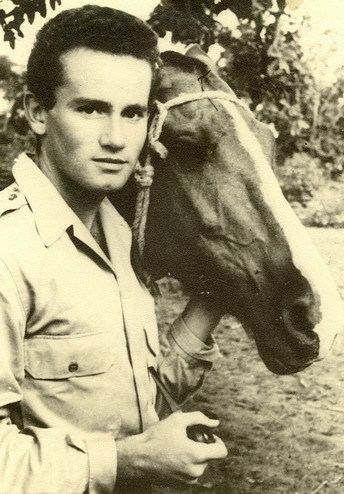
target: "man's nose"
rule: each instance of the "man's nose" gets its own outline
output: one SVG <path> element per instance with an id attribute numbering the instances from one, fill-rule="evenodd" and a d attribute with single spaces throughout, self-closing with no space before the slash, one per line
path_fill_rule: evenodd
<path id="1" fill-rule="evenodd" d="M 101 146 L 106 147 L 116 148 L 116 149 L 125 147 L 125 139 L 123 130 L 123 126 L 120 118 L 115 116 L 108 119 L 104 127 L 100 136 L 100 142 Z"/>

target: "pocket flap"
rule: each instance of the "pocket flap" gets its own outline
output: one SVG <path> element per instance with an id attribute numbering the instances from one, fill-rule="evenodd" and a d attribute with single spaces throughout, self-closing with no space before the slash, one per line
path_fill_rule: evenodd
<path id="1" fill-rule="evenodd" d="M 110 348 L 114 345 L 112 333 L 108 332 L 102 333 L 81 334 L 72 336 L 54 337 L 41 336 L 29 338 L 25 340 L 25 370 L 33 377 L 37 379 L 63 379 L 72 377 L 98 374 L 107 371 L 113 363 L 114 355 Z"/>

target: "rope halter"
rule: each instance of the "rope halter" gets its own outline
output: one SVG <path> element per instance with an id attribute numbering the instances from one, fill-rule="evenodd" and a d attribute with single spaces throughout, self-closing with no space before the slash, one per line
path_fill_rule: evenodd
<path id="1" fill-rule="evenodd" d="M 148 131 L 148 150 L 147 157 L 143 166 L 138 164 L 136 168 L 135 178 L 139 188 L 136 203 L 135 217 L 132 228 L 134 238 L 137 244 L 140 257 L 142 260 L 145 244 L 145 231 L 147 219 L 150 196 L 150 187 L 153 181 L 154 169 L 152 163 L 152 154 L 156 153 L 164 160 L 167 156 L 168 152 L 164 145 L 159 141 L 164 123 L 168 114 L 169 109 L 191 102 L 207 99 L 208 100 L 225 100 L 238 105 L 250 111 L 246 105 L 236 97 L 234 93 L 228 93 L 218 90 L 211 90 L 195 93 L 182 93 L 178 96 L 164 103 L 157 101 L 155 102 L 157 111 L 153 118 Z"/>

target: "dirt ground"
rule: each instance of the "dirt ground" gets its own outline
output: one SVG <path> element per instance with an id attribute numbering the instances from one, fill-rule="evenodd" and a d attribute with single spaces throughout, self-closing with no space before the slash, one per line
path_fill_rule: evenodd
<path id="1" fill-rule="evenodd" d="M 229 453 L 225 460 L 214 462 L 206 472 L 199 486 L 181 489 L 163 488 L 158 493 L 173 494 L 182 492 L 186 494 L 240 494 L 244 493 L 263 494 L 340 494 L 344 493 L 344 338 L 340 337 L 332 355 L 323 362 L 315 364 L 300 374 L 289 376 L 277 376 L 270 373 L 260 360 L 253 343 L 248 340 L 239 324 L 230 318 L 224 318 L 216 330 L 216 336 L 223 356 L 208 377 L 201 391 L 187 404 L 186 409 L 197 409 L 213 411 L 220 417 L 221 423 L 218 432 L 227 445 Z M 327 261 L 340 290 L 344 296 L 344 230 L 320 229 L 311 229 L 310 233 L 323 256 Z M 177 283 L 165 282 L 161 286 L 164 296 L 157 304 L 160 323 L 163 331 L 182 309 L 186 300 Z"/>

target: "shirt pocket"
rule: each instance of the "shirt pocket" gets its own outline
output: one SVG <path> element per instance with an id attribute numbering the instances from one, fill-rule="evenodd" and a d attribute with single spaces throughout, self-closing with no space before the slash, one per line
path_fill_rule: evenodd
<path id="1" fill-rule="evenodd" d="M 113 365 L 114 359 L 114 355 L 111 349 L 114 344 L 111 332 L 103 332 L 101 333 L 90 333 L 55 337 L 49 336 L 37 336 L 26 339 L 24 343 L 25 353 L 25 370 L 29 375 L 35 379 L 47 380 L 62 379 L 66 379 L 74 377 L 89 376 L 104 373 Z"/>

